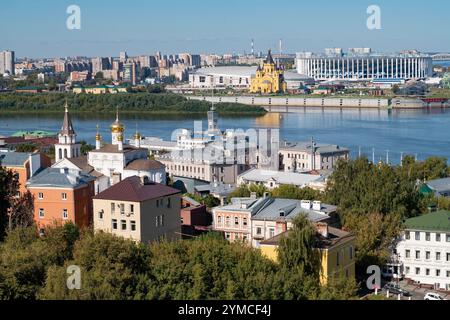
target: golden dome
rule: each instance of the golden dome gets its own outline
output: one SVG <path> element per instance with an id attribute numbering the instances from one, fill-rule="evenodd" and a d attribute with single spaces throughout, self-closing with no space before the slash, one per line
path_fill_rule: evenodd
<path id="1" fill-rule="evenodd" d="M 138 132 L 136 132 L 134 136 L 135 141 L 136 140 L 140 140 L 141 138 L 141 134 Z"/>
<path id="2" fill-rule="evenodd" d="M 124 132 L 124 126 L 119 120 L 119 113 L 117 108 L 116 121 L 111 125 L 111 129 L 112 133 L 120 133 Z"/>

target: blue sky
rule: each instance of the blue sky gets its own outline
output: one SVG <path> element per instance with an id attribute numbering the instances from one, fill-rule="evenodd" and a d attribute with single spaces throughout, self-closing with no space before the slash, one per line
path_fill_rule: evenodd
<path id="1" fill-rule="evenodd" d="M 371 47 L 375 50 L 389 52 L 405 49 L 418 49 L 424 51 L 450 51 L 450 2 L 446 0 L 409 1 L 405 0 L 279 0 L 275 1 L 261 0 L 120 0 L 38 0 L 4 0 L 1 5 L 0 18 L 0 49 L 13 49 L 18 57 L 50 57 L 82 55 L 95 56 L 118 56 L 119 51 L 126 50 L 130 55 L 151 54 L 159 50 L 165 53 L 191 52 L 196 53 L 228 53 L 250 51 L 250 39 L 254 37 L 256 51 L 265 51 L 269 48 L 277 49 L 281 37 L 285 52 L 310 51 L 321 51 L 326 47 Z M 81 30 L 67 30 L 66 25 L 66 7 L 76 3 L 81 9 Z M 380 5 L 382 29 L 370 31 L 366 26 L 368 5 Z"/>

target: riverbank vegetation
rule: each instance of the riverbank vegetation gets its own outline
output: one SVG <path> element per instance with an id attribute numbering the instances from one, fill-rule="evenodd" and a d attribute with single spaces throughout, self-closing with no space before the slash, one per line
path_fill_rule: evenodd
<path id="1" fill-rule="evenodd" d="M 66 100 L 72 113 L 115 113 L 117 106 L 122 113 L 176 114 L 205 114 L 211 107 L 211 103 L 204 101 L 199 101 L 189 100 L 180 95 L 168 93 L 143 93 L 128 93 L 96 95 L 92 94 L 52 93 L 26 94 L 28 93 L 4 93 L 0 94 L 0 112 L 5 113 L 28 113 L 32 112 L 45 113 L 59 113 L 62 111 Z M 267 112 L 262 107 L 231 103 L 219 103 L 215 105 L 216 109 L 219 114 L 238 114 L 263 115 Z"/>

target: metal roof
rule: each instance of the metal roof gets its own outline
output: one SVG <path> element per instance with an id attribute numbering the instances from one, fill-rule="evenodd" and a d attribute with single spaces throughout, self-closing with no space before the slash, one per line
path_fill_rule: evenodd
<path id="1" fill-rule="evenodd" d="M 438 179 L 427 182 L 428 187 L 433 190 L 438 192 L 442 192 L 449 191 L 450 189 L 450 178 L 445 178 L 441 179 Z"/>
<path id="2" fill-rule="evenodd" d="M 417 230 L 443 231 L 446 232 L 450 231 L 450 211 L 439 211 L 427 214 L 417 217 L 408 219 L 405 222 L 406 229 Z"/>
<path id="3" fill-rule="evenodd" d="M 291 172 L 287 172 L 271 170 L 259 169 L 253 168 L 238 176 L 247 181 L 263 182 L 267 182 L 272 180 L 279 184 L 291 185 L 302 186 L 306 185 L 312 182 L 320 180 L 321 176 L 319 175 L 297 173 Z"/>
<path id="4" fill-rule="evenodd" d="M 47 168 L 32 178 L 27 182 L 27 186 L 32 188 L 35 187 L 44 187 L 67 188 L 76 188 L 83 185 L 87 184 L 91 181 L 95 180 L 95 177 L 86 174 L 78 170 L 73 170 L 65 168 Z"/>
<path id="5" fill-rule="evenodd" d="M 31 155 L 31 153 L 10 152 L 6 152 L 4 153 L 0 153 L 0 162 L 2 166 L 7 167 L 20 167 L 24 166 L 24 163 L 28 160 Z"/>

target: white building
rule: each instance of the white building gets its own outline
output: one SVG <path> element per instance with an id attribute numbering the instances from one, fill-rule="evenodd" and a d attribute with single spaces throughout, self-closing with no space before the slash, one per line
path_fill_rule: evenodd
<path id="1" fill-rule="evenodd" d="M 432 59 L 430 56 L 418 53 L 414 54 L 384 55 L 364 54 L 358 55 L 351 55 L 331 57 L 298 53 L 296 58 L 297 72 L 312 77 L 316 80 L 344 80 L 367 81 L 383 78 L 404 79 L 424 79 L 432 76 L 433 72 Z"/>
<path id="2" fill-rule="evenodd" d="M 431 285 L 436 289 L 442 289 L 450 292 L 450 211 L 439 211 L 406 220 L 405 224 L 406 229 L 397 243 L 395 253 L 403 271 L 402 274 L 406 279 L 411 279 L 417 283 Z"/>
<path id="3" fill-rule="evenodd" d="M 15 73 L 15 52 L 13 51 L 0 51 L 0 75 L 7 73 L 11 74 L 9 75 L 14 75 Z"/>
<path id="4" fill-rule="evenodd" d="M 286 142 L 279 147 L 280 169 L 289 172 L 302 172 L 318 170 L 332 170 L 339 159 L 349 159 L 349 149 L 334 145 L 318 144 L 313 140 L 310 142 L 300 142 L 292 143 Z"/>
<path id="5" fill-rule="evenodd" d="M 303 188 L 307 187 L 316 186 L 320 182 L 325 183 L 325 179 L 320 175 L 311 174 L 307 174 L 292 172 L 287 172 L 254 168 L 249 170 L 238 176 L 237 184 L 242 185 L 250 185 L 252 184 L 263 185 L 269 190 L 275 189 L 282 185 L 293 185 L 299 188 Z"/>
<path id="6" fill-rule="evenodd" d="M 65 117 L 60 135 L 60 143 L 55 145 L 57 157 L 56 162 L 52 167 L 57 168 L 65 168 L 78 170 L 96 177 L 95 186 L 95 190 L 96 194 L 125 179 L 132 176 L 147 177 L 150 181 L 162 184 L 166 184 L 166 168 L 161 162 L 148 159 L 148 150 L 140 147 L 140 142 L 141 138 L 138 132 L 135 136 L 135 142 L 137 146 L 128 145 L 123 143 L 124 127 L 119 120 L 118 114 L 115 122 L 111 126 L 112 144 L 102 144 L 101 137 L 97 131 L 95 150 L 90 151 L 87 156 L 80 154 L 80 146 L 76 143 L 75 134 L 69 114 L 66 107 Z"/>
<path id="7" fill-rule="evenodd" d="M 206 89 L 211 88 L 224 88 L 249 89 L 251 82 L 251 76 L 256 74 L 257 67 L 232 66 L 232 67 L 227 66 L 225 67 L 213 67 L 201 68 L 189 74 L 189 83 L 191 88 L 202 88 Z"/>

